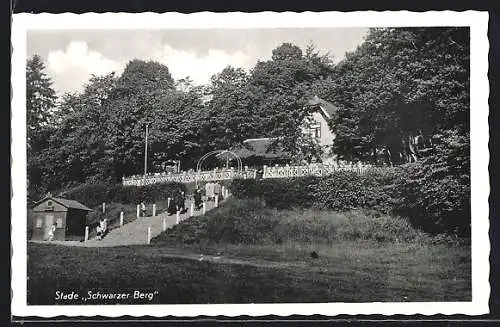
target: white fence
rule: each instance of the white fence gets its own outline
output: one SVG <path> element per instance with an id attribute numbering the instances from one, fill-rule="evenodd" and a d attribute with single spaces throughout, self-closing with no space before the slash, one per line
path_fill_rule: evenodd
<path id="1" fill-rule="evenodd" d="M 263 178 L 288 178 L 292 177 L 313 176 L 326 176 L 332 174 L 337 171 L 352 171 L 357 173 L 362 174 L 368 170 L 372 166 L 357 164 L 359 165 L 342 165 L 312 164 L 314 165 L 292 166 L 273 166 L 269 167 L 264 165 Z"/>
<path id="2" fill-rule="evenodd" d="M 240 171 L 232 169 L 216 169 L 218 170 L 196 172 L 166 173 L 147 175 L 145 179 L 140 175 L 122 178 L 122 184 L 125 186 L 138 186 L 149 185 L 158 183 L 173 182 L 185 183 L 196 182 L 203 182 L 234 179 L 238 178 L 243 179 L 252 179 L 256 178 L 256 170 L 252 169 L 247 169 Z"/>
<path id="3" fill-rule="evenodd" d="M 255 179 L 257 176 L 257 171 L 254 169 L 247 169 L 240 171 L 232 169 L 218 169 L 210 171 L 154 174 L 147 175 L 145 180 L 143 175 L 139 175 L 122 178 L 122 184 L 125 186 L 138 186 L 169 182 L 177 182 L 182 183 L 215 181 L 237 179 Z M 355 165 L 343 164 L 339 165 L 331 164 L 310 164 L 312 165 L 292 166 L 264 166 L 262 178 L 284 178 L 308 176 L 326 176 L 338 171 L 350 171 L 362 174 L 373 166 L 357 164 Z"/>

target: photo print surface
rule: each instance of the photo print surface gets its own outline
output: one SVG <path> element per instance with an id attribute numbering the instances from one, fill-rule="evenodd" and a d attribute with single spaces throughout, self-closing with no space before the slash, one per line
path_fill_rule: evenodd
<path id="1" fill-rule="evenodd" d="M 489 286 L 488 199 L 488 147 L 487 14 L 477 12 L 447 13 L 326 13 L 81 14 L 16 14 L 13 23 L 13 162 L 13 281 L 13 314 L 52 317 L 57 315 L 154 316 L 240 315 L 339 314 L 485 314 L 488 309 Z"/>

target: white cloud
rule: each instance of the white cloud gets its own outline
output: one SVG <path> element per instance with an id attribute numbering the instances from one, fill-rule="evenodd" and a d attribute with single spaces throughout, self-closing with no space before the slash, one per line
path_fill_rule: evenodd
<path id="1" fill-rule="evenodd" d="M 164 45 L 161 49 L 155 50 L 150 58 L 164 64 L 168 67 L 174 79 L 180 79 L 189 76 L 195 84 L 201 85 L 209 82 L 212 75 L 220 72 L 227 66 L 241 67 L 246 69 L 255 64 L 249 56 L 242 51 L 238 51 L 234 53 L 230 53 L 217 49 L 209 49 L 206 55 L 198 55 L 196 52 L 176 49 L 168 45 Z"/>
<path id="2" fill-rule="evenodd" d="M 86 42 L 78 41 L 71 41 L 68 45 L 65 50 L 57 50 L 49 52 L 47 60 L 47 67 L 48 73 L 54 81 L 54 89 L 59 93 L 80 91 L 82 87 L 89 79 L 91 74 L 100 75 L 104 75 L 113 71 L 120 73 L 123 69 L 123 63 L 118 62 L 105 57 L 99 52 L 89 49 Z"/>
<path id="3" fill-rule="evenodd" d="M 60 94 L 67 92 L 81 91 L 82 86 L 87 82 L 92 74 L 103 75 L 113 71 L 121 74 L 127 62 L 133 58 L 126 58 L 115 60 L 108 58 L 101 53 L 89 48 L 87 43 L 82 41 L 71 41 L 64 50 L 52 50 L 48 53 L 47 64 L 47 70 L 54 82 L 54 89 Z M 150 48 L 148 55 L 136 59 L 154 60 L 166 65 L 169 69 L 174 79 L 180 79 L 188 76 L 192 79 L 194 84 L 200 85 L 209 83 L 211 75 L 221 72 L 226 66 L 230 65 L 247 69 L 255 64 L 251 57 L 241 51 L 230 53 L 217 49 L 209 49 L 205 55 L 198 54 L 194 51 L 176 49 L 168 45 L 162 45 Z"/>

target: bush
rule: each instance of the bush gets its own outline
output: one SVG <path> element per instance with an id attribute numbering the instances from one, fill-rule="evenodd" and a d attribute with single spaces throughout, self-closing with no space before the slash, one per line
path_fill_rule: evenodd
<path id="1" fill-rule="evenodd" d="M 294 207 L 301 208 L 315 207 L 320 209 L 335 210 L 343 212 L 358 209 L 366 209 L 382 215 L 389 214 L 407 217 L 413 225 L 433 234 L 446 233 L 466 236 L 470 234 L 470 179 L 465 170 L 463 161 L 457 161 L 457 167 L 450 166 L 447 160 L 435 156 L 428 160 L 404 165 L 392 168 L 373 169 L 361 175 L 354 172 L 340 171 L 326 177 L 313 177 L 249 180 L 234 180 L 230 187 L 234 196 L 244 199 L 260 198 L 269 207 L 281 209 Z"/>
<path id="2" fill-rule="evenodd" d="M 408 220 L 404 218 L 385 215 L 373 217 L 374 216 L 368 216 L 364 213 L 359 211 L 352 211 L 347 213 L 347 218 L 340 223 L 337 229 L 337 234 L 340 239 L 351 240 L 355 240 L 359 239 L 366 240 L 373 240 L 379 242 L 417 242 L 424 243 L 430 240 L 422 231 L 415 228 Z"/>
<path id="3" fill-rule="evenodd" d="M 85 184 L 62 193 L 60 196 L 70 199 L 76 200 L 89 207 L 94 207 L 105 202 L 109 203 L 112 202 L 127 204 L 137 204 L 142 201 L 149 202 L 160 201 L 172 196 L 176 190 L 186 191 L 185 185 L 181 183 L 163 183 L 144 186 L 124 186 L 121 184 L 110 185 L 106 184 Z"/>
<path id="4" fill-rule="evenodd" d="M 413 224 L 420 226 L 425 230 L 436 234 L 445 232 L 465 236 L 470 234 L 470 219 L 471 215 L 470 196 L 470 186 L 468 176 L 458 176 L 450 174 L 438 178 L 434 174 L 437 170 L 430 166 L 418 162 L 400 168 L 404 171 L 398 181 L 397 186 L 400 199 L 394 206 L 394 213 L 408 217 Z"/>
<path id="5" fill-rule="evenodd" d="M 320 179 L 314 191 L 316 205 L 321 208 L 329 208 L 341 211 L 345 211 L 359 208 L 363 202 L 363 187 L 362 180 L 359 175 L 349 172 L 340 172 L 326 178 Z"/>
<path id="6" fill-rule="evenodd" d="M 261 198 L 268 206 L 280 209 L 294 207 L 304 208 L 311 207 L 317 207 L 323 209 L 331 209 L 341 211 L 364 208 L 374 209 L 382 213 L 389 213 L 397 200 L 393 193 L 393 183 L 397 175 L 394 169 L 384 171 L 378 170 L 362 175 L 347 171 L 340 171 L 326 177 L 314 177 L 284 178 L 256 180 L 234 180 L 230 188 L 233 195 L 239 198 L 247 199 L 254 198 Z"/>
<path id="7" fill-rule="evenodd" d="M 267 206 L 280 209 L 289 208 L 293 206 L 302 207 L 309 207 L 313 205 L 314 199 L 314 189 L 315 185 L 318 181 L 318 177 L 299 177 L 301 178 L 279 179 L 269 179 L 257 180 L 253 179 L 241 180 L 235 179 L 229 187 L 233 195 L 241 199 L 261 198 Z"/>
<path id="8" fill-rule="evenodd" d="M 85 205 L 89 207 L 94 207 L 104 202 L 109 202 L 109 194 L 110 186 L 105 184 L 83 184 L 60 194 L 62 197 L 78 201 Z"/>
<path id="9" fill-rule="evenodd" d="M 431 239 L 420 230 L 416 229 L 405 219 L 386 215 L 375 217 L 369 216 L 365 212 L 357 210 L 344 213 L 314 209 L 292 209 L 278 210 L 265 207 L 263 203 L 256 199 L 238 199 L 232 198 L 217 210 L 211 211 L 205 216 L 198 217 L 184 221 L 154 239 L 153 244 L 166 243 L 170 245 L 190 244 L 194 243 L 209 244 L 278 244 L 289 242 L 294 242 L 314 244 L 331 244 L 337 241 L 348 241 L 365 240 L 380 242 L 427 242 Z"/>

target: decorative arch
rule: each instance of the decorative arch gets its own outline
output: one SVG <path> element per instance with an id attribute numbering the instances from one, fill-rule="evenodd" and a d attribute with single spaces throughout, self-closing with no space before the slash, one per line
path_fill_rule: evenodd
<path id="1" fill-rule="evenodd" d="M 205 160 L 212 156 L 217 156 L 223 153 L 227 153 L 232 155 L 232 157 L 236 159 L 238 164 L 238 169 L 239 171 L 243 170 L 243 167 L 241 159 L 237 154 L 232 151 L 228 150 L 215 150 L 207 153 L 200 158 L 197 163 L 196 170 L 197 172 L 201 171 L 203 163 Z"/>

